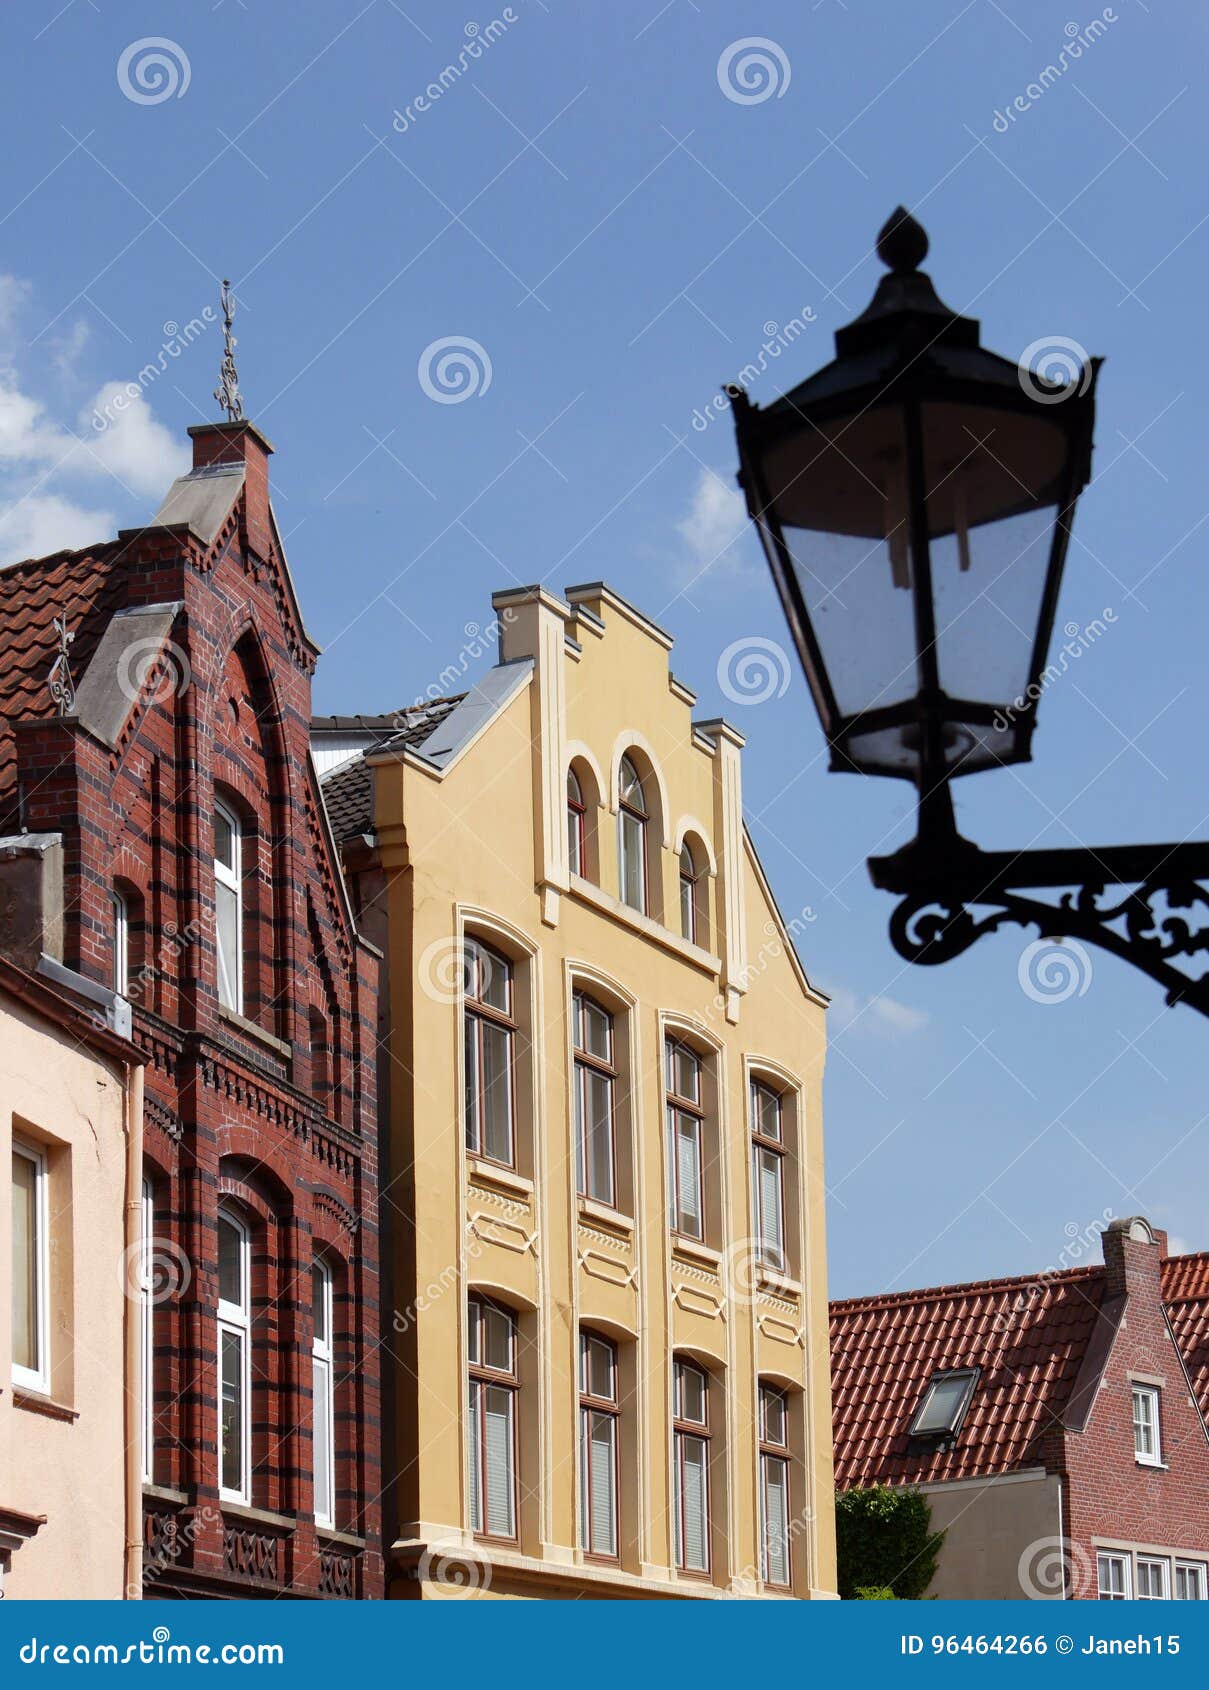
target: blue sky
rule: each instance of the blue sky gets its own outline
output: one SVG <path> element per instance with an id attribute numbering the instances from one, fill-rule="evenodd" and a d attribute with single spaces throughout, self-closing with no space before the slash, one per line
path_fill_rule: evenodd
<path id="1" fill-rule="evenodd" d="M 675 670 L 747 733 L 746 802 L 757 842 L 786 913 L 812 912 L 801 946 L 810 974 L 837 995 L 826 1094 L 832 1291 L 839 1295 L 1062 1265 L 1103 1215 L 1144 1211 L 1186 1248 L 1209 1247 L 1209 1025 L 1120 963 L 1094 953 L 1072 996 L 1039 1003 L 1018 980 L 1027 935 L 1009 928 L 947 968 L 902 965 L 885 936 L 892 901 L 870 887 L 863 859 L 906 838 L 913 806 L 905 785 L 830 777 L 801 675 L 759 704 L 724 697 L 718 660 L 737 640 L 786 642 L 772 590 L 736 502 L 731 422 L 707 411 L 716 391 L 795 318 L 802 332 L 752 389 L 765 402 L 831 357 L 831 331 L 864 308 L 879 274 L 872 237 L 898 201 L 915 210 L 932 235 L 928 268 L 947 303 L 982 319 L 985 343 L 1009 357 L 1058 338 L 1104 356 L 1094 481 L 1082 503 L 1058 623 L 1113 618 L 1042 704 L 1034 765 L 959 783 L 959 823 L 986 847 L 1209 837 L 1203 625 L 1209 522 L 1202 390 L 1209 353 L 1204 77 L 1209 14 L 1189 2 L 1057 9 L 1038 0 L 819 0 L 819 4 L 528 0 L 461 11 L 431 0 L 192 4 L 9 0 L 0 123 L 6 167 L 0 214 L 0 557 L 11 558 L 103 535 L 144 518 L 180 465 L 184 427 L 212 415 L 220 332 L 205 321 L 224 273 L 237 282 L 240 373 L 249 413 L 275 443 L 275 498 L 310 627 L 326 651 L 315 692 L 318 709 L 389 709 L 426 692 L 509 581 L 607 579 L 676 634 Z M 442 390 L 434 342 L 467 349 L 465 400 Z M 772 83 L 746 82 L 734 43 L 761 37 Z M 1097 37 L 1042 87 L 1037 77 L 1096 18 Z M 158 372 L 116 416 L 112 394 L 152 362 Z M 415 101 L 451 61 L 460 68 L 436 100 Z"/>

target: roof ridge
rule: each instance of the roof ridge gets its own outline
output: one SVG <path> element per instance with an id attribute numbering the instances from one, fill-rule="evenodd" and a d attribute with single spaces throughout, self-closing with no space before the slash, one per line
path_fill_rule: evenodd
<path id="1" fill-rule="evenodd" d="M 1104 1273 L 1103 1264 L 1090 1264 L 1085 1266 L 1054 1270 L 1041 1270 L 1034 1273 L 985 1279 L 890 1293 L 876 1293 L 845 1299 L 833 1299 L 828 1306 L 833 1311 L 896 1306 L 908 1303 L 950 1298 L 956 1295 L 1012 1288 L 1018 1286 L 1090 1278 Z"/>
<path id="2" fill-rule="evenodd" d="M 20 571 L 33 570 L 77 560 L 92 560 L 119 545 L 118 539 L 107 539 L 76 548 L 63 548 L 48 554 L 11 561 L 0 565 L 0 578 L 13 575 Z"/>

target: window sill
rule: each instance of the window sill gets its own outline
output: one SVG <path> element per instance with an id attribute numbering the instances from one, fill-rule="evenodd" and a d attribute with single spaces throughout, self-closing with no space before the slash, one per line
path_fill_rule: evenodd
<path id="1" fill-rule="evenodd" d="M 218 1008 L 219 1017 L 237 1032 L 263 1045 L 283 1060 L 288 1061 L 292 1059 L 292 1046 L 244 1016 L 220 1004 Z"/>
<path id="2" fill-rule="evenodd" d="M 627 1237 L 632 1236 L 634 1229 L 634 1221 L 614 1207 L 582 1195 L 578 1195 L 578 1211 L 580 1219 L 596 1223 Z"/>
<path id="3" fill-rule="evenodd" d="M 358 1551 L 364 1550 L 366 1546 L 366 1539 L 355 1534 L 344 1532 L 334 1528 L 316 1525 L 316 1537 L 325 1543 L 332 1543 Z"/>
<path id="4" fill-rule="evenodd" d="M 294 1531 L 297 1523 L 294 1516 L 284 1515 L 254 1507 L 250 1505 L 220 1498 L 219 1507 L 223 1516 L 242 1520 L 282 1532 Z"/>
<path id="5" fill-rule="evenodd" d="M 720 1267 L 723 1254 L 700 1241 L 684 1235 L 673 1233 L 671 1239 L 673 1254 L 689 1260 L 695 1263 L 715 1268 Z"/>
<path id="6" fill-rule="evenodd" d="M 1161 1460 L 1156 1460 L 1135 1456 L 1135 1465 L 1140 1468 L 1155 1471 L 1170 1471 L 1169 1464 Z"/>
<path id="7" fill-rule="evenodd" d="M 15 1406 L 51 1419 L 63 1422 L 74 1423 L 79 1417 L 80 1411 L 55 1400 L 48 1395 L 24 1389 L 14 1386 L 12 1394 L 13 1402 Z"/>
<path id="8" fill-rule="evenodd" d="M 534 1184 L 532 1180 L 512 1169 L 470 1153 L 467 1157 L 468 1176 L 474 1181 L 500 1190 L 512 1195 L 531 1197 L 534 1190 Z"/>
<path id="9" fill-rule="evenodd" d="M 591 906 L 706 972 L 717 975 L 721 970 L 721 959 L 704 948 L 685 940 L 670 929 L 626 904 L 594 883 L 572 873 L 569 877 L 569 893 Z"/>
<path id="10" fill-rule="evenodd" d="M 798 1297 L 802 1295 L 802 1283 L 791 1277 L 760 1266 L 758 1270 L 758 1282 L 761 1288 L 780 1295 Z"/>
<path id="11" fill-rule="evenodd" d="M 144 1481 L 142 1487 L 142 1493 L 145 1499 L 163 1502 L 177 1506 L 186 1506 L 190 1500 L 188 1493 Z"/>

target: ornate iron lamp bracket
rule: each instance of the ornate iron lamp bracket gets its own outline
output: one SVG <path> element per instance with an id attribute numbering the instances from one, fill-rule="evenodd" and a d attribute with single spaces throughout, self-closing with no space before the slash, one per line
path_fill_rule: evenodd
<path id="1" fill-rule="evenodd" d="M 1209 842 L 988 853 L 956 834 L 946 791 L 940 804 L 921 808 L 919 836 L 894 855 L 869 860 L 873 885 L 902 896 L 890 919 L 890 937 L 897 953 L 909 962 L 935 966 L 961 955 L 985 935 L 1008 925 L 1036 928 L 1039 938 L 1072 939 L 1101 948 L 1145 973 L 1164 989 L 1168 1004 L 1183 1003 L 1209 1016 L 1209 977 L 1194 979 L 1181 967 L 1209 953 Z M 1061 892 L 1054 902 L 1033 895 L 1047 888 Z"/>

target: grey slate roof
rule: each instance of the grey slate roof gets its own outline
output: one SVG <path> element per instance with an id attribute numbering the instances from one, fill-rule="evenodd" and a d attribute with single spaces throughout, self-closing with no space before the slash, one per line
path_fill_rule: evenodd
<path id="1" fill-rule="evenodd" d="M 373 832 L 374 805 L 373 772 L 362 756 L 357 756 L 327 772 L 321 783 L 321 789 L 336 842 Z M 460 695 L 405 709 L 383 717 L 341 717 L 315 718 L 312 727 L 321 731 L 323 727 L 361 727 L 383 734 L 376 751 L 420 747 L 462 700 Z"/>

